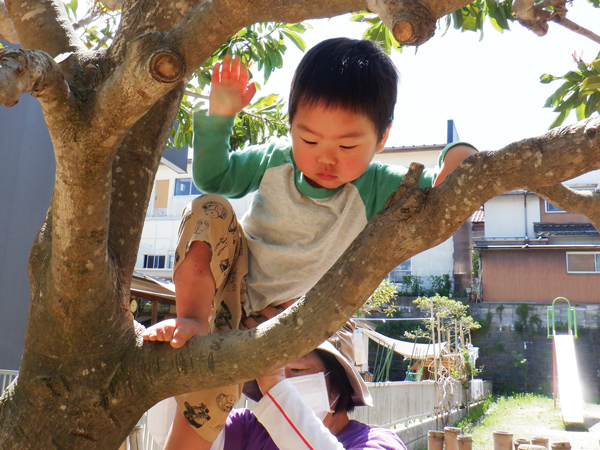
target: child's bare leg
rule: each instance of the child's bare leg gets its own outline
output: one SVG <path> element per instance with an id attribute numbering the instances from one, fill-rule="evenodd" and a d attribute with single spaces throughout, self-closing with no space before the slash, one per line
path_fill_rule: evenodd
<path id="1" fill-rule="evenodd" d="M 209 450 L 213 442 L 209 442 L 199 436 L 186 420 L 181 411 L 177 410 L 172 426 L 166 440 L 164 450 Z"/>
<path id="2" fill-rule="evenodd" d="M 143 336 L 148 340 L 168 341 L 174 348 L 179 348 L 192 337 L 198 335 L 203 336 L 208 334 L 210 317 L 212 312 L 212 303 L 215 293 L 215 282 L 210 268 L 211 254 L 209 247 L 203 241 L 194 241 L 191 245 L 183 260 L 179 265 L 174 273 L 173 278 L 176 288 L 177 319 L 172 319 L 161 322 L 147 329 Z"/>

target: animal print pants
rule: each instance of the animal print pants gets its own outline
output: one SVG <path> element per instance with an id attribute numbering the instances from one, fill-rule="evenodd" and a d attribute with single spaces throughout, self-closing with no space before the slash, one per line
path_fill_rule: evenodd
<path id="1" fill-rule="evenodd" d="M 239 329 L 242 316 L 242 302 L 245 296 L 248 268 L 247 245 L 244 233 L 236 218 L 233 208 L 225 198 L 216 195 L 208 194 L 195 198 L 183 211 L 175 257 L 174 272 L 185 257 L 193 241 L 201 241 L 207 244 L 211 251 L 211 271 L 215 282 L 216 290 L 212 305 L 213 313 L 210 325 L 211 333 L 232 329 Z M 222 428 L 231 409 L 240 397 L 242 385 L 233 385 L 209 390 L 184 394 L 176 397 L 178 407 L 189 423 L 200 436 L 210 442 L 214 441 Z"/>

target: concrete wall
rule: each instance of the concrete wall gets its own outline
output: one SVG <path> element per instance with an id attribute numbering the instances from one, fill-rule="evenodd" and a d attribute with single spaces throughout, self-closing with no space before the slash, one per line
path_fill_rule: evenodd
<path id="1" fill-rule="evenodd" d="M 547 305 L 528 305 L 529 310 L 527 324 L 522 332 L 520 324 L 522 320 L 516 309 L 521 305 L 503 304 L 503 308 L 486 303 L 471 306 L 472 315 L 482 323 L 492 319 L 484 333 L 477 333 L 473 339 L 474 345 L 479 346 L 479 365 L 484 367 L 480 376 L 493 382 L 495 392 L 536 392 L 551 395 L 553 390 L 553 340 L 547 338 L 546 321 L 546 313 Z M 575 341 L 576 358 L 579 366 L 579 375 L 585 401 L 598 401 L 600 397 L 600 359 L 597 352 L 600 347 L 600 307 L 596 305 L 581 305 L 576 307 L 578 337 Z M 567 334 L 564 326 L 567 322 L 566 308 L 557 309 L 554 316 L 558 334 Z M 531 317 L 538 317 L 541 325 L 535 326 L 531 324 Z"/>

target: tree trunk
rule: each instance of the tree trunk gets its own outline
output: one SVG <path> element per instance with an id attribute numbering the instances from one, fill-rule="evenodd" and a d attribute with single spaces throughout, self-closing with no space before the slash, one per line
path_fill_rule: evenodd
<path id="1" fill-rule="evenodd" d="M 6 0 L 6 7 L 24 51 L 0 50 L 0 104 L 12 105 L 23 92 L 37 96 L 42 106 L 56 155 L 57 169 L 52 204 L 30 254 L 31 299 L 24 354 L 18 378 L 0 398 L 0 447 L 4 449 L 117 449 L 146 409 L 162 399 L 179 393 L 247 380 L 305 354 L 333 333 L 362 305 L 383 278 L 397 263 L 446 240 L 486 199 L 516 188 L 538 189 L 553 200 L 552 185 L 600 166 L 600 119 L 591 120 L 491 153 L 481 153 L 469 159 L 435 190 L 416 187 L 420 168 L 413 167 L 389 206 L 371 220 L 361 235 L 307 296 L 283 314 L 251 331 L 234 331 L 192 340 L 178 351 L 160 343 L 143 342 L 142 329 L 129 312 L 129 288 L 154 177 L 188 77 L 223 42 L 242 27 L 258 21 L 273 20 L 291 22 L 369 8 L 383 16 L 389 27 L 414 43 L 426 40 L 439 17 L 469 3 L 465 0 L 394 1 L 308 0 L 299 4 L 269 0 L 244 2 L 183 0 L 179 2 L 138 0 L 125 3 L 120 30 L 108 51 L 92 52 L 86 49 L 65 17 L 61 0 L 30 2 Z M 585 199 L 587 207 L 599 213 L 598 198 Z M 571 195 L 568 201 L 577 206 L 579 200 Z"/>

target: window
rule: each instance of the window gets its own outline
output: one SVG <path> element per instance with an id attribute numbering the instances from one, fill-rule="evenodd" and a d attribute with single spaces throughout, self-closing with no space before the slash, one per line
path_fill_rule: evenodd
<path id="1" fill-rule="evenodd" d="M 561 213 L 565 212 L 565 211 L 548 202 L 549 201 L 545 201 L 545 212 L 548 213 Z"/>
<path id="2" fill-rule="evenodd" d="M 388 278 L 391 282 L 398 283 L 402 283 L 403 277 L 411 275 L 411 260 L 409 259 L 399 265 L 395 268 L 389 273 Z"/>
<path id="3" fill-rule="evenodd" d="M 198 190 L 190 178 L 175 179 L 175 189 L 174 196 L 180 196 L 199 195 L 203 193 Z"/>
<path id="4" fill-rule="evenodd" d="M 567 252 L 566 256 L 567 270 L 568 273 L 600 273 L 600 252 Z"/>
<path id="5" fill-rule="evenodd" d="M 154 269 L 161 269 L 165 268 L 165 263 L 166 257 L 163 255 L 144 255 L 143 268 Z"/>

